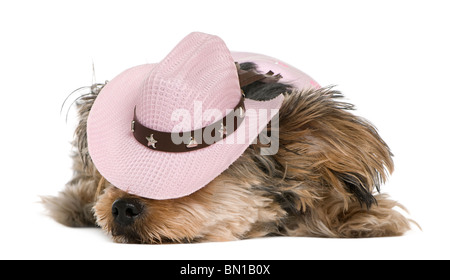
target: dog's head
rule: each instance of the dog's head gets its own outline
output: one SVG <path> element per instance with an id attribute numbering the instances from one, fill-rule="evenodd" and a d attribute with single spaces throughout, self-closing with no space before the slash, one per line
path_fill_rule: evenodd
<path id="1" fill-rule="evenodd" d="M 255 236 L 263 236 L 276 231 L 280 220 L 286 214 L 281 206 L 268 196 L 266 191 L 257 189 L 263 186 L 276 184 L 284 175 L 283 167 L 272 157 L 261 156 L 260 149 L 267 146 L 259 142 L 249 147 L 240 158 L 219 176 L 203 188 L 190 195 L 176 199 L 157 200 L 145 198 L 127 193 L 114 186 L 99 174 L 89 155 L 86 126 L 91 107 L 102 88 L 100 84 L 92 87 L 91 94 L 82 97 L 77 104 L 80 120 L 76 133 L 75 145 L 78 149 L 78 156 L 83 164 L 83 169 L 94 175 L 95 197 L 93 208 L 96 223 L 111 234 L 115 241 L 136 243 L 187 242 L 205 240 L 227 240 L 240 239 L 251 234 Z M 287 94 L 291 92 L 291 88 L 288 84 L 256 82 L 244 88 L 247 97 L 262 100 L 272 99 L 280 94 Z M 249 63 L 242 63 L 239 69 L 256 71 L 256 65 Z"/>

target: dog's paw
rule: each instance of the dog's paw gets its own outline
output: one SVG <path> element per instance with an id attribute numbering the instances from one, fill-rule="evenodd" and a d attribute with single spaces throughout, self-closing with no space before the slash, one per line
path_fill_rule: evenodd
<path id="1" fill-rule="evenodd" d="M 48 210 L 50 216 L 58 222 L 64 225 L 72 227 L 92 227 L 96 225 L 92 210 L 93 202 L 88 198 L 82 195 L 74 188 L 66 188 L 64 192 L 62 192 L 57 196 L 45 196 L 41 197 L 41 201 L 46 209 Z"/>
<path id="2" fill-rule="evenodd" d="M 386 195 L 376 195 L 377 203 L 368 210 L 367 208 L 350 205 L 348 212 L 343 216 L 342 224 L 338 227 L 337 232 L 340 237 L 354 238 L 365 237 L 375 237 L 398 236 L 402 235 L 410 229 L 410 224 L 412 223 L 417 225 L 417 223 L 407 218 L 393 208 L 397 207 L 406 211 L 406 209 L 400 204 L 392 200 L 388 199 Z"/>

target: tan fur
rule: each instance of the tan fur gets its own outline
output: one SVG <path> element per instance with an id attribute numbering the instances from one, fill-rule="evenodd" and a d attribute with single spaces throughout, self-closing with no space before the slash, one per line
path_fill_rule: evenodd
<path id="1" fill-rule="evenodd" d="M 74 156 L 75 177 L 58 197 L 43 198 L 45 204 L 57 221 L 70 226 L 84 226 L 96 224 L 109 233 L 116 242 L 135 243 L 162 243 L 222 241 L 277 235 L 297 236 L 344 237 L 376 237 L 401 235 L 410 229 L 410 221 L 393 208 L 403 206 L 391 200 L 384 193 L 371 197 L 393 170 L 393 163 L 389 149 L 371 124 L 349 112 L 353 106 L 339 101 L 341 95 L 329 88 L 295 92 L 287 96 L 280 111 L 280 145 L 278 153 L 272 156 L 262 156 L 259 152 L 262 145 L 258 143 L 249 147 L 244 154 L 223 173 L 205 187 L 186 197 L 168 200 L 155 200 L 138 197 L 121 191 L 102 178 L 88 156 L 85 129 L 86 119 L 95 96 L 84 99 L 80 107 L 80 124 L 77 130 L 76 144 L 80 153 Z M 138 199 L 144 206 L 144 211 L 132 226 L 124 227 L 115 223 L 111 211 L 112 204 L 118 199 L 127 197 Z"/>
<path id="2" fill-rule="evenodd" d="M 284 214 L 283 210 L 278 207 L 269 199 L 263 196 L 256 196 L 252 194 L 250 186 L 227 184 L 225 177 L 221 176 L 200 191 L 182 198 L 170 200 L 152 200 L 148 199 L 142 200 L 148 210 L 130 230 L 131 232 L 124 233 L 112 220 L 110 207 L 117 198 L 136 197 L 111 186 L 109 186 L 94 207 L 98 224 L 103 228 L 111 232 L 113 237 L 119 241 L 146 243 L 207 241 L 218 241 L 235 240 L 245 238 L 256 223 L 271 222 Z"/>

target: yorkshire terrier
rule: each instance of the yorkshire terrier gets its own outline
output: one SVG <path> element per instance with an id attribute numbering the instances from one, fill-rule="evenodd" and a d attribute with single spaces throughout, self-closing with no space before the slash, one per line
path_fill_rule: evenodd
<path id="1" fill-rule="evenodd" d="M 259 142 L 249 146 L 245 152 L 226 170 L 204 187 L 189 195 L 173 199 L 151 199 L 128 193 L 114 186 L 99 173 L 88 152 L 87 123 L 91 108 L 104 85 L 96 84 L 91 87 L 90 93 L 79 98 L 77 104 L 79 122 L 75 132 L 73 162 L 74 176 L 57 197 L 42 197 L 43 203 L 55 220 L 62 224 L 73 227 L 100 227 L 110 235 L 115 242 L 128 243 L 181 243 L 235 240 L 271 236 L 298 236 L 344 238 L 399 236 L 409 230 L 411 221 L 394 208 L 406 209 L 380 192 L 380 188 L 394 168 L 391 151 L 372 124 L 352 113 L 354 106 L 342 101 L 343 95 L 332 87 L 314 88 L 300 90 L 289 84 L 278 81 L 267 83 L 257 81 L 241 88 L 248 99 L 269 100 L 279 95 L 284 95 L 284 100 L 279 112 L 279 151 L 272 155 L 262 155 L 259 150 L 265 145 Z M 239 63 L 237 68 L 258 73 L 258 65 L 252 62 Z"/>

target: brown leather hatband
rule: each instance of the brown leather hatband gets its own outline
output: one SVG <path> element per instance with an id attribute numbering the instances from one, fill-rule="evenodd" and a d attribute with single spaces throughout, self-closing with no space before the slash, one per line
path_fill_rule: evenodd
<path id="1" fill-rule="evenodd" d="M 151 149 L 159 151 L 181 153 L 201 149 L 209 146 L 225 138 L 233 133 L 240 125 L 244 119 L 245 115 L 244 95 L 243 94 L 240 100 L 234 109 L 222 119 L 208 126 L 195 130 L 184 132 L 174 133 L 158 131 L 147 127 L 141 124 L 137 119 L 135 108 L 134 117 L 131 126 L 131 130 L 136 140 L 143 145 Z M 180 143 L 174 143 L 174 139 L 178 139 Z"/>

